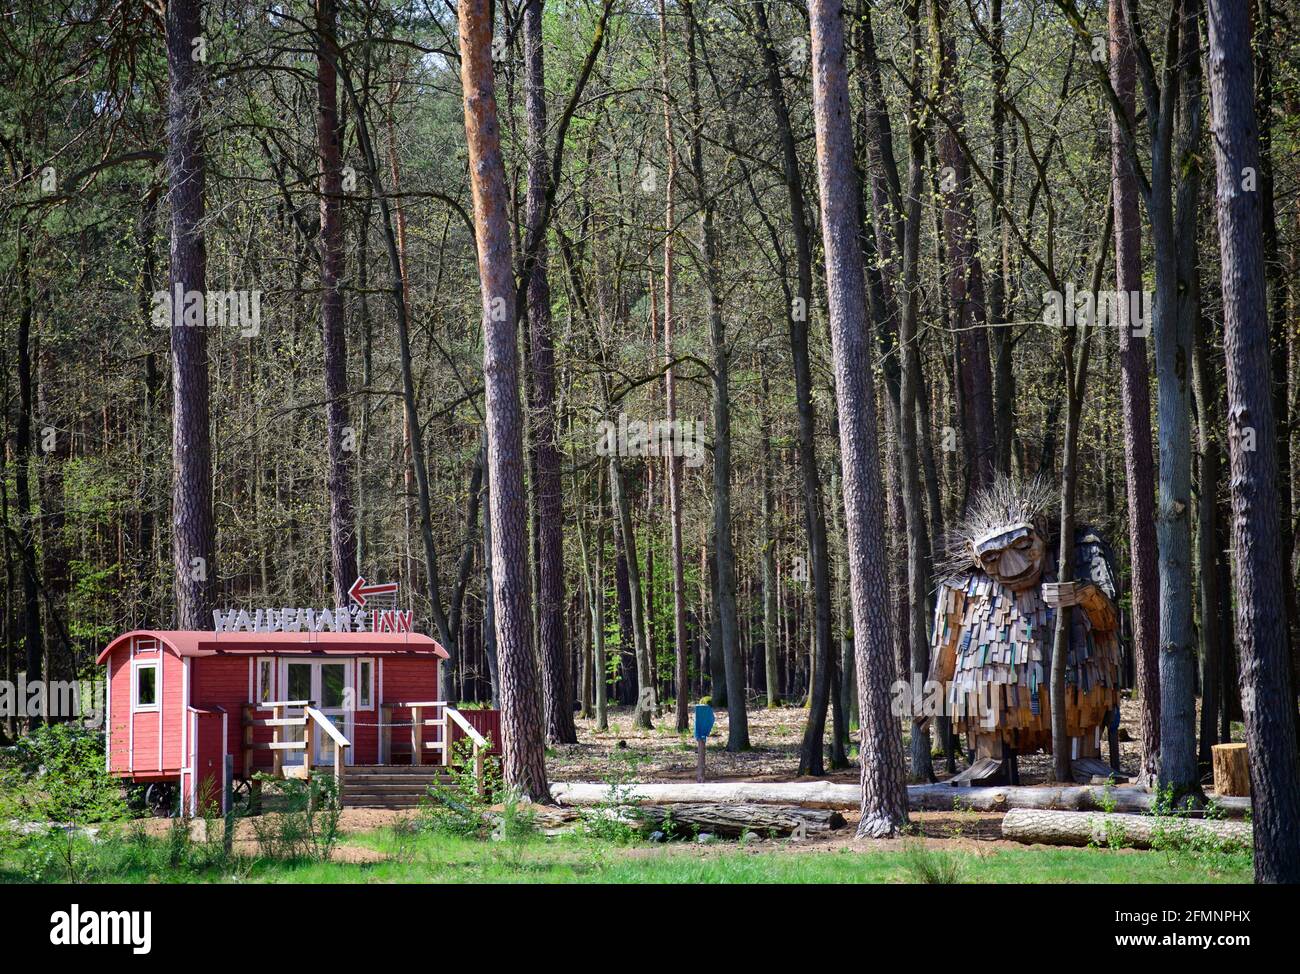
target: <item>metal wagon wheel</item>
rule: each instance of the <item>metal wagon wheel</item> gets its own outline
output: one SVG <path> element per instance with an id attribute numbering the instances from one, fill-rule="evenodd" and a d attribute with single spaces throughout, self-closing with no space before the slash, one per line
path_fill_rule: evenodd
<path id="1" fill-rule="evenodd" d="M 144 797 L 146 805 L 155 817 L 174 817 L 176 813 L 175 800 L 176 789 L 172 782 L 154 782 L 147 786 Z"/>
<path id="2" fill-rule="evenodd" d="M 254 812 L 254 799 L 252 783 L 249 779 L 237 778 L 231 783 L 232 811 L 250 813 Z"/>

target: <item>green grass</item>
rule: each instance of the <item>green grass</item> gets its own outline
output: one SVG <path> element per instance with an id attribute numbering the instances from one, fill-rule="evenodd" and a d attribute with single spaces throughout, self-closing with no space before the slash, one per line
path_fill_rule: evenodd
<path id="1" fill-rule="evenodd" d="M 382 862 L 280 861 L 246 857 L 225 860 L 211 850 L 180 858 L 165 839 L 125 839 L 78 846 L 78 880 L 92 882 L 146 882 L 399 883 L 891 883 L 959 881 L 981 883 L 1160 883 L 1250 882 L 1249 855 L 1225 856 L 1067 848 L 997 849 L 986 852 L 939 851 L 914 844 L 902 850 L 841 849 L 822 851 L 796 851 L 766 846 L 759 852 L 730 844 L 707 849 L 682 843 L 621 845 L 580 836 L 495 842 L 432 834 L 397 835 L 387 829 L 348 838 L 343 845 L 378 851 L 389 857 Z M 0 882 L 58 879 L 64 862 L 57 858 L 50 867 L 55 874 L 34 872 L 22 849 L 11 846 L 0 854 Z"/>

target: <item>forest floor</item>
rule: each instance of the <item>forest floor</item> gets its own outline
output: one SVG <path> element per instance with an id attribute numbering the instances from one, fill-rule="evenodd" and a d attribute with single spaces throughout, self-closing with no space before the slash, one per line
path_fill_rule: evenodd
<path id="1" fill-rule="evenodd" d="M 579 744 L 551 746 L 547 751 L 548 773 L 551 781 L 601 781 L 609 779 L 612 769 L 635 769 L 631 776 L 638 782 L 695 781 L 697 748 L 690 734 L 677 735 L 672 711 L 657 719 L 651 731 L 634 727 L 631 707 L 610 707 L 607 731 L 597 731 L 595 718 L 577 718 Z M 750 708 L 747 715 L 751 749 L 733 754 L 725 750 L 729 724 L 725 709 L 715 710 L 716 724 L 707 742 L 707 780 L 728 781 L 781 782 L 818 779 L 798 776 L 799 752 L 807 711 L 799 707 L 763 708 Z M 1137 701 L 1125 700 L 1121 703 L 1120 762 L 1122 772 L 1135 776 L 1141 760 Z M 1018 760 L 1021 783 L 1027 785 L 1049 781 L 1051 774 L 1051 756 L 1047 754 L 1021 755 Z M 859 775 L 854 752 L 852 768 L 829 772 L 824 780 L 856 784 Z M 935 771 L 940 781 L 947 777 L 942 758 L 935 758 Z M 958 755 L 957 769 L 966 767 L 963 755 Z"/>
<path id="2" fill-rule="evenodd" d="M 911 813 L 906 837 L 877 841 L 856 839 L 857 810 L 843 810 L 846 827 L 799 839 L 748 835 L 740 840 L 715 840 L 708 836 L 652 843 L 633 830 L 611 830 L 587 813 L 560 834 L 543 834 L 541 821 L 502 841 L 446 831 L 431 803 L 413 810 L 350 808 L 339 813 L 334 842 L 304 841 L 303 821 L 275 815 L 239 820 L 231 851 L 223 852 L 219 822 L 208 841 L 201 820 L 188 830 L 167 819 L 141 819 L 103 827 L 93 839 L 80 834 L 0 835 L 0 881 L 365 883 L 370 882 L 650 883 L 867 882 L 940 883 L 1167 883 L 1250 882 L 1251 853 L 1210 848 L 1142 851 L 1119 847 L 1065 848 L 1021 845 L 1001 838 L 1001 813 L 960 810 Z M 671 730 L 671 713 L 651 730 L 633 729 L 630 709 L 611 708 L 608 731 L 596 732 L 593 720 L 578 720 L 581 743 L 547 749 L 550 780 L 604 782 L 612 786 L 638 782 L 695 780 L 694 741 Z M 799 747 L 806 711 L 790 707 L 749 711 L 751 750 L 735 754 L 725 752 L 726 714 L 721 712 L 709 745 L 708 779 L 771 782 L 814 780 L 797 776 Z M 1135 705 L 1125 702 L 1121 760 L 1126 771 L 1135 771 L 1138 758 Z M 1030 784 L 1045 778 L 1046 755 L 1021 759 L 1022 783 Z M 856 784 L 856 767 L 831 774 L 828 780 Z"/>

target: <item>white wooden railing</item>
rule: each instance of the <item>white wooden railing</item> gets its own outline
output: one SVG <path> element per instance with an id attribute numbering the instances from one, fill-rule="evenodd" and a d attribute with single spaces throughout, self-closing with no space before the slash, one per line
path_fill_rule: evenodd
<path id="1" fill-rule="evenodd" d="M 243 751 L 245 779 L 251 781 L 253 774 L 254 752 L 267 749 L 274 755 L 272 772 L 275 777 L 300 777 L 309 779 L 312 772 L 317 730 L 321 729 L 333 746 L 333 769 L 338 797 L 342 797 L 346 764 L 346 750 L 352 745 L 327 716 L 313 706 L 314 700 L 295 700 L 291 701 L 272 701 L 245 705 L 243 715 Z M 283 759 L 284 753 L 300 750 L 303 754 L 303 765 L 285 768 Z M 254 738 L 254 730 L 260 727 L 272 728 L 272 742 L 259 744 Z M 303 739 L 294 741 L 284 739 L 283 729 L 287 727 L 303 727 Z M 302 708 L 301 716 L 285 716 L 289 708 Z M 270 718 L 257 718 L 257 711 L 269 711 L 274 715 Z"/>
<path id="2" fill-rule="evenodd" d="M 393 711 L 408 708 L 411 712 L 410 733 L 412 765 L 422 764 L 422 755 L 427 750 L 441 751 L 440 764 L 445 767 L 451 764 L 450 730 L 453 723 L 463 731 L 473 744 L 473 764 L 477 792 L 482 795 L 485 789 L 484 761 L 489 748 L 488 741 L 468 721 L 460 712 L 443 701 L 398 702 L 380 704 L 382 730 L 380 763 L 392 761 L 392 747 Z M 426 725 L 441 728 L 440 739 L 427 741 L 423 740 L 423 729 Z M 436 715 L 431 718 L 424 717 L 425 712 L 432 710 Z"/>

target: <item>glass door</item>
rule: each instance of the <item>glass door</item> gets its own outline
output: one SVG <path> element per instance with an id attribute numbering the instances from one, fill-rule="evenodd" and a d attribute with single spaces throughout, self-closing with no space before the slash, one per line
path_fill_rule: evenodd
<path id="1" fill-rule="evenodd" d="M 285 689 L 285 699 L 295 701 L 314 700 L 313 689 L 313 671 L 315 664 L 310 662 L 286 661 L 282 675 L 281 684 Z M 289 726 L 282 728 L 281 739 L 288 742 L 302 742 L 305 738 L 305 726 Z M 303 763 L 303 750 L 288 750 L 283 753 L 282 762 L 285 767 L 300 767 Z M 300 707 L 286 708 L 285 717 L 304 717 L 304 710 Z"/>
<path id="2" fill-rule="evenodd" d="M 347 711 L 346 702 L 350 696 L 349 688 L 352 665 L 350 661 L 285 661 L 282 683 L 287 692 L 287 700 L 315 700 L 315 707 L 331 721 L 341 734 L 346 736 Z M 317 726 L 313 734 L 315 746 L 312 760 L 313 766 L 332 766 L 334 759 L 334 747 L 327 734 Z M 282 739 L 289 741 L 304 741 L 305 728 L 301 726 L 285 727 Z M 283 763 L 287 766 L 302 764 L 302 750 L 285 751 Z M 304 712 L 301 708 L 288 708 L 287 716 L 302 716 Z"/>
<path id="3" fill-rule="evenodd" d="M 315 664 L 315 695 L 311 698 L 318 701 L 317 708 L 333 723 L 340 733 L 346 737 L 346 715 L 345 702 L 349 695 L 347 691 L 350 662 L 321 662 Z M 322 728 L 317 727 L 315 731 L 316 753 L 313 760 L 315 764 L 332 766 L 334 762 L 334 745 Z"/>

